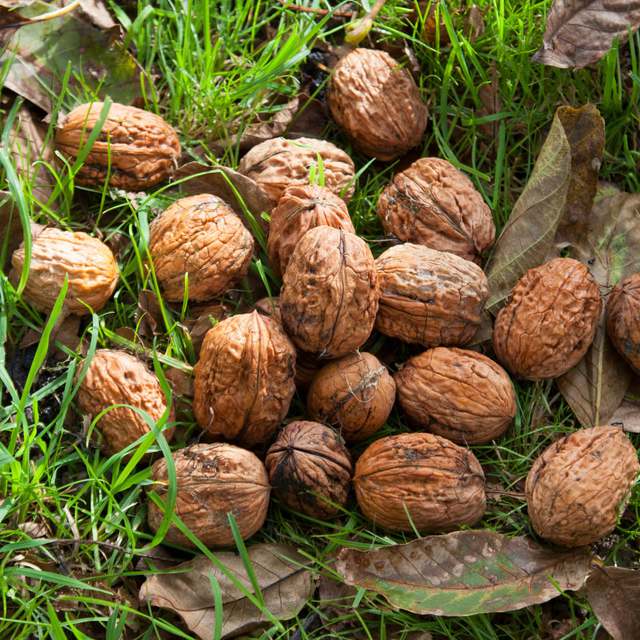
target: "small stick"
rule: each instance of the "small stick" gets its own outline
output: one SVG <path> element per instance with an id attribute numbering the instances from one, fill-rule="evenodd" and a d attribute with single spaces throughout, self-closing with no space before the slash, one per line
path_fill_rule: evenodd
<path id="1" fill-rule="evenodd" d="M 286 9 L 306 13 L 310 13 L 322 16 L 331 15 L 334 17 L 349 18 L 353 18 L 355 12 L 346 12 L 330 10 L 313 7 L 307 7 L 300 5 L 288 3 L 286 0 L 279 0 L 279 3 Z"/>

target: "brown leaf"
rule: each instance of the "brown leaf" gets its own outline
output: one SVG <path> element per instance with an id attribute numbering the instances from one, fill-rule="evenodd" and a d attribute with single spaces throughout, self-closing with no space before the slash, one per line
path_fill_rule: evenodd
<path id="1" fill-rule="evenodd" d="M 425 20 L 422 32 L 422 40 L 427 44 L 433 46 L 439 45 L 441 48 L 450 45 L 450 40 L 449 35 L 445 24 L 442 10 L 438 8 L 440 3 L 432 2 L 429 8 L 429 12 Z"/>
<path id="2" fill-rule="evenodd" d="M 171 367 L 167 369 L 164 373 L 173 390 L 175 395 L 182 397 L 193 397 L 193 376 L 183 370 Z"/>
<path id="3" fill-rule="evenodd" d="M 139 324 L 139 333 L 142 337 L 149 338 L 163 333 L 162 329 L 164 325 L 160 304 L 156 295 L 152 290 L 143 289 L 139 291 L 136 318 Z"/>
<path id="4" fill-rule="evenodd" d="M 640 24 L 640 3 L 636 0 L 555 0 L 548 15 L 542 48 L 533 56 L 533 60 L 547 65 L 562 68 L 580 68 L 598 61 L 611 47 L 615 39 L 625 41 L 629 32 L 635 30 Z"/>
<path id="5" fill-rule="evenodd" d="M 596 564 L 586 583 L 586 595 L 591 606 L 599 620 L 614 640 L 634 640 L 640 637 L 640 571 L 615 567 L 603 567 Z"/>
<path id="6" fill-rule="evenodd" d="M 116 25 L 116 24 L 104 3 L 100 0 L 80 0 L 80 6 L 82 11 L 86 16 L 96 27 L 106 30 L 113 29 Z"/>
<path id="7" fill-rule="evenodd" d="M 480 86 L 478 94 L 483 106 L 478 113 L 479 117 L 493 116 L 498 114 L 502 109 L 502 103 L 500 97 L 499 77 L 496 64 L 492 62 L 491 69 L 491 83 Z M 482 124 L 478 128 L 489 138 L 497 139 L 499 124 L 498 119 Z"/>
<path id="8" fill-rule="evenodd" d="M 212 578 L 217 581 L 221 590 L 223 607 L 222 638 L 249 632 L 263 625 L 268 620 L 225 575 L 205 557 L 201 556 L 175 568 L 173 573 L 150 575 L 141 587 L 139 600 L 177 612 L 191 631 L 204 640 L 210 640 L 215 623 L 216 614 L 211 584 Z M 314 584 L 311 574 L 304 566 L 309 562 L 292 547 L 278 544 L 258 544 L 249 548 L 249 555 L 257 581 L 260 586 L 266 607 L 277 619 L 286 620 L 296 616 L 314 591 Z M 249 592 L 254 591 L 241 558 L 233 552 L 217 552 L 216 557 L 243 585 Z M 176 569 L 183 570 L 175 574 Z"/>
<path id="9" fill-rule="evenodd" d="M 624 399 L 620 405 L 606 423 L 615 426 L 621 426 L 625 431 L 635 433 L 640 433 L 640 402 L 636 400 L 632 400 Z"/>
<path id="10" fill-rule="evenodd" d="M 483 14 L 481 10 L 477 5 L 473 4 L 470 8 L 466 17 L 466 31 L 471 42 L 475 42 L 485 31 L 485 26 Z"/>
<path id="11" fill-rule="evenodd" d="M 6 191 L 0 191 L 0 268 L 7 275 L 11 269 L 11 256 L 14 250 L 18 248 L 22 240 L 23 235 L 22 228 L 18 211 L 15 207 L 11 194 Z"/>

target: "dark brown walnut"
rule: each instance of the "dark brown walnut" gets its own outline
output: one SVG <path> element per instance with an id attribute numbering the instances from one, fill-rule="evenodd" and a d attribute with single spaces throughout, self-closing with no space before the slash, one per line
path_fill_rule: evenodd
<path id="1" fill-rule="evenodd" d="M 602 306 L 598 285 L 584 264 L 569 258 L 557 258 L 526 272 L 513 288 L 508 303 L 499 312 L 495 321 L 493 335 L 494 350 L 499 360 L 516 376 L 531 380 L 555 378 L 565 373 L 580 361 L 593 341 Z"/>
<path id="2" fill-rule="evenodd" d="M 308 414 L 315 420 L 338 427 L 344 439 L 348 442 L 357 442 L 368 438 L 381 428 L 387 420 L 395 402 L 396 384 L 384 365 L 371 353 L 353 353 L 328 364 L 317 373 L 309 389 L 307 400 Z"/>
<path id="3" fill-rule="evenodd" d="M 535 461 L 527 477 L 525 489 L 529 515 L 534 529 L 542 537 L 554 543 L 569 547 L 588 545 L 611 533 L 614 529 L 640 471 L 636 449 L 621 429 L 607 426 L 581 429 L 553 443 Z"/>
<path id="4" fill-rule="evenodd" d="M 232 513 L 243 539 L 249 538 L 261 528 L 266 518 L 269 503 L 270 487 L 265 467 L 254 454 L 239 447 L 224 443 L 194 445 L 178 450 L 173 454 L 177 483 L 177 498 L 174 512 L 195 535 L 208 547 L 225 547 L 235 545 L 227 514 Z M 162 458 L 153 465 L 151 490 L 155 491 L 164 502 L 168 497 L 169 479 L 166 460 Z M 172 524 L 165 537 L 165 542 L 190 547 L 196 546 Z M 163 511 L 150 499 L 148 505 L 148 522 L 151 529 L 157 531 L 163 519 Z"/>
<path id="5" fill-rule="evenodd" d="M 640 373 L 640 272 L 630 276 L 621 282 L 614 288 L 609 296 L 607 304 L 607 331 L 610 338 L 615 347 L 636 373 Z"/>
<path id="6" fill-rule="evenodd" d="M 180 142 L 174 129 L 158 115 L 130 106 L 112 103 L 100 132 L 75 178 L 77 183 L 100 186 L 107 178 L 110 186 L 132 191 L 146 190 L 171 176 L 181 152 Z M 69 113 L 56 131 L 56 147 L 73 162 L 77 159 L 99 119 L 104 106 L 102 102 L 79 105 Z"/>
<path id="7" fill-rule="evenodd" d="M 367 339 L 371 333 L 377 312 L 379 294 L 374 260 L 368 245 L 360 238 L 346 231 L 324 226 L 320 226 L 307 231 L 295 248 L 284 276 L 280 299 L 281 316 L 286 332 L 300 349 L 329 358 L 336 358 L 357 350 Z"/>
<path id="8" fill-rule="evenodd" d="M 92 420 L 105 410 L 111 407 L 97 422 L 96 427 L 102 437 L 102 447 L 108 454 L 117 453 L 150 431 L 147 420 L 134 409 L 143 410 L 154 423 L 161 419 L 167 408 L 166 399 L 157 377 L 137 358 L 123 351 L 100 349 L 95 352 L 78 390 L 77 401 L 80 411 Z M 170 440 L 173 434 L 173 427 L 163 430 L 163 435 Z M 167 418 L 167 423 L 173 422 L 173 411 Z"/>
<path id="9" fill-rule="evenodd" d="M 193 410 L 198 424 L 206 431 L 215 437 L 237 442 L 245 446 L 254 447 L 267 444 L 287 413 L 294 391 L 295 349 L 278 323 L 255 311 L 251 313 L 235 315 L 220 322 L 206 334 L 195 369 Z"/>
<path id="10" fill-rule="evenodd" d="M 412 532 L 413 528 L 422 533 L 437 533 L 476 523 L 483 515 L 486 507 L 484 474 L 481 466 L 471 451 L 455 444 L 444 438 L 428 433 L 406 433 L 379 439 L 368 447 L 356 463 L 354 485 L 358 504 L 365 516 L 377 525 L 389 530 Z"/>
<path id="11" fill-rule="evenodd" d="M 336 515 L 347 500 L 352 471 L 352 467 L 350 455 L 339 435 L 332 429 L 319 423 L 307 421 L 295 421 L 284 427 L 268 451 L 265 463 L 275 495 L 290 509 L 320 519 Z"/>
<path id="12" fill-rule="evenodd" d="M 506 372 L 497 364 L 482 354 L 456 348 L 437 347 L 411 358 L 395 376 L 400 406 L 410 419 L 420 427 L 461 444 L 479 444 L 488 442 L 502 435 L 511 424 L 516 412 L 516 402 L 514 388 Z"/>
<path id="13" fill-rule="evenodd" d="M 488 283 L 485 275 L 478 265 L 453 254 L 434 250 L 421 245 L 407 243 L 392 247 L 381 254 L 376 261 L 380 293 L 380 305 L 375 327 L 382 333 L 409 343 L 417 343 L 426 346 L 454 346 L 467 344 L 474 336 L 480 325 L 485 302 L 488 296 Z"/>
<path id="14" fill-rule="evenodd" d="M 355 167 L 350 157 L 342 150 L 330 142 L 312 138 L 300 138 L 293 140 L 278 137 L 254 146 L 240 161 L 239 171 L 251 178 L 259 184 L 275 206 L 287 188 L 294 185 L 309 185 L 312 167 L 318 167 L 318 158 L 321 159 L 325 187 L 348 202 L 354 190 Z"/>
<path id="15" fill-rule="evenodd" d="M 178 199 L 151 223 L 149 246 L 156 275 L 162 287 L 165 298 L 172 302 L 180 302 L 184 299 L 185 276 L 188 276 L 188 296 L 191 301 L 208 300 L 225 292 L 245 275 L 249 268 L 254 248 L 254 242 L 251 234 L 231 207 L 218 197 L 210 194 L 202 194 Z"/>
<path id="16" fill-rule="evenodd" d="M 399 172 L 382 192 L 378 202 L 377 212 L 386 233 L 395 235 L 402 241 L 425 245 L 430 248 L 455 254 L 472 261 L 478 261 L 480 254 L 493 243 L 495 236 L 495 227 L 490 209 L 469 179 L 446 160 L 438 158 L 421 158 L 404 171 Z"/>
<path id="17" fill-rule="evenodd" d="M 410 73 L 386 52 L 359 47 L 341 59 L 336 66 L 331 77 L 328 94 L 328 102 L 333 118 L 363 153 L 381 160 L 393 160 L 421 143 L 427 124 L 428 110 Z"/>
<path id="18" fill-rule="evenodd" d="M 314 185 L 293 185 L 285 191 L 271 215 L 267 248 L 271 266 L 279 275 L 284 272 L 295 247 L 300 239 L 309 229 L 323 225 L 355 233 L 345 202 L 326 188 Z"/>
<path id="19" fill-rule="evenodd" d="M 22 296 L 38 310 L 45 312 L 51 311 L 67 277 L 68 281 L 68 288 L 64 304 L 65 312 L 78 315 L 86 315 L 103 308 L 110 298 L 118 282 L 119 274 L 116 259 L 109 247 L 99 240 L 82 232 L 71 232 L 52 228 L 36 229 L 32 242 L 28 280 Z M 12 264 L 15 274 L 18 278 L 22 271 L 25 259 L 24 243 L 12 254 Z"/>

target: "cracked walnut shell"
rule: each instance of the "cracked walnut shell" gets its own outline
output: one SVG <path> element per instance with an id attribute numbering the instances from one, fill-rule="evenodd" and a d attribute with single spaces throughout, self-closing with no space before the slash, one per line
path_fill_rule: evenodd
<path id="1" fill-rule="evenodd" d="M 310 183 L 310 170 L 318 165 L 318 156 L 321 160 L 325 186 L 330 191 L 348 201 L 354 191 L 355 169 L 354 163 L 346 153 L 330 142 L 313 138 L 286 139 L 278 137 L 256 145 L 241 159 L 238 170 L 259 184 L 275 206 L 287 188 L 294 185 L 305 186 Z"/>
<path id="2" fill-rule="evenodd" d="M 198 424 L 212 436 L 237 442 L 248 447 L 256 447 L 267 443 L 287 414 L 294 391 L 295 349 L 277 322 L 256 312 L 235 315 L 220 322 L 206 333 L 195 370 L 193 410 Z"/>
<path id="3" fill-rule="evenodd" d="M 266 518 L 269 502 L 270 488 L 266 471 L 261 461 L 251 452 L 226 443 L 195 444 L 173 453 L 177 484 L 177 493 L 175 513 L 194 534 L 208 547 L 223 547 L 235 545 L 230 525 L 227 513 L 233 514 L 243 540 L 249 538 L 261 528 Z M 152 466 L 153 490 L 157 492 L 162 500 L 166 501 L 169 481 L 166 461 L 163 457 Z M 163 519 L 163 511 L 150 499 L 148 505 L 148 522 L 151 529 L 157 531 Z M 193 544 L 172 524 L 165 537 L 166 542 L 193 548 Z"/>
<path id="4" fill-rule="evenodd" d="M 381 428 L 387 420 L 395 402 L 396 388 L 395 382 L 385 367 L 372 353 L 353 353 L 326 365 L 316 374 L 308 391 L 307 404 L 309 416 L 320 422 L 338 427 L 343 438 L 348 442 L 357 442 L 368 438 Z"/>
<path id="5" fill-rule="evenodd" d="M 632 486 L 636 480 L 640 469 L 635 448 L 625 433 L 619 428 L 606 426 L 581 429 L 553 443 L 535 461 L 527 477 L 525 488 L 529 515 L 534 529 L 542 537 L 561 546 L 573 547 L 591 544 L 612 532 L 625 505 Z"/>
<path id="6" fill-rule="evenodd" d="M 640 273 L 635 273 L 625 279 L 614 288 L 609 296 L 607 303 L 607 332 L 615 348 L 633 369 L 636 373 L 640 373 Z"/>
<path id="7" fill-rule="evenodd" d="M 375 327 L 382 333 L 409 343 L 417 343 L 426 346 L 449 346 L 464 345 L 471 341 L 480 326 L 483 310 L 488 294 L 488 284 L 484 272 L 475 264 L 451 253 L 436 251 L 420 245 L 406 243 L 389 248 L 376 259 L 376 266 L 380 290 L 380 305 Z"/>
<path id="8" fill-rule="evenodd" d="M 363 153 L 381 160 L 393 160 L 421 143 L 427 124 L 428 110 L 410 73 L 387 53 L 383 51 L 357 47 L 338 62 L 332 74 L 327 97 L 331 114 L 336 122 Z"/>
<path id="9" fill-rule="evenodd" d="M 51 311 L 64 283 L 65 276 L 68 276 L 68 288 L 64 304 L 65 311 L 77 315 L 86 315 L 103 308 L 110 298 L 117 284 L 119 276 L 116 260 L 108 246 L 99 240 L 83 232 L 72 232 L 51 228 L 44 228 L 35 232 L 32 241 L 28 280 L 22 296 L 38 310 L 45 312 Z M 22 270 L 25 258 L 24 242 L 12 255 L 12 265 L 15 273 L 19 274 Z"/>
<path id="10" fill-rule="evenodd" d="M 569 258 L 556 258 L 538 267 L 530 269 L 515 285 L 507 303 L 500 311 L 495 320 L 493 338 L 494 349 L 499 361 L 516 376 L 526 379 L 535 380 L 559 377 L 577 364 L 586 353 L 593 340 L 600 316 L 602 304 L 598 285 L 584 264 Z"/>
<path id="11" fill-rule="evenodd" d="M 295 248 L 284 276 L 280 299 L 280 308 L 284 328 L 293 341 L 300 349 L 329 358 L 337 358 L 359 349 L 371 334 L 378 307 L 378 290 L 374 259 L 366 242 L 357 236 L 346 231 L 325 226 L 320 226 L 307 231 Z"/>
<path id="12" fill-rule="evenodd" d="M 513 386 L 506 372 L 497 364 L 482 354 L 462 349 L 438 347 L 424 352 L 410 359 L 395 376 L 400 406 L 413 422 L 420 427 L 460 444 L 479 444 L 486 443 L 502 435 L 510 425 L 516 413 L 516 400 Z"/>
<path id="13" fill-rule="evenodd" d="M 162 287 L 165 298 L 171 302 L 181 302 L 184 296 L 185 274 L 188 274 L 188 296 L 191 301 L 209 300 L 225 292 L 246 274 L 249 268 L 254 248 L 252 235 L 232 208 L 216 195 L 201 194 L 178 199 L 151 223 L 149 245 L 156 275 Z"/>
<path id="14" fill-rule="evenodd" d="M 478 261 L 480 256 L 495 240 L 495 228 L 491 211 L 469 179 L 446 160 L 438 158 L 421 158 L 406 169 L 398 173 L 380 195 L 377 210 L 385 232 L 394 235 L 402 241 L 425 245 L 430 248 L 455 254 L 472 261 Z"/>
<path id="15" fill-rule="evenodd" d="M 472 452 L 436 435 L 425 433 L 406 433 L 380 439 L 369 446 L 357 461 L 354 478 L 355 491 L 359 506 L 366 517 L 381 527 L 394 531 L 413 532 L 413 525 L 420 533 L 436 533 L 475 523 L 483 516 L 486 506 L 484 473 L 480 464 Z"/>
<path id="16" fill-rule="evenodd" d="M 339 435 L 332 429 L 319 423 L 307 421 L 296 421 L 289 424 L 282 429 L 273 445 L 268 450 L 265 463 L 275 495 L 290 509 L 319 519 L 335 516 L 347 500 L 350 484 L 352 468 L 350 455 Z"/>
<path id="17" fill-rule="evenodd" d="M 178 137 L 174 129 L 160 116 L 141 109 L 116 103 L 112 103 L 101 130 L 76 177 L 76 183 L 101 186 L 108 177 L 110 186 L 131 191 L 143 191 L 170 177 L 180 155 L 181 149 Z M 56 132 L 56 146 L 63 154 L 75 161 L 88 140 L 93 128 L 99 120 L 104 102 L 79 105 L 68 114 Z"/>

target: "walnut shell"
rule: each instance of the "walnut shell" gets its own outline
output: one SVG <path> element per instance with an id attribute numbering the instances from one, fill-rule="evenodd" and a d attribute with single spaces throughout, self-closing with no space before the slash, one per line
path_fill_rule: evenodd
<path id="1" fill-rule="evenodd" d="M 367 155 L 383 160 L 395 159 L 421 143 L 427 124 L 428 110 L 410 73 L 386 52 L 364 48 L 358 48 L 348 54 L 337 63 L 331 78 L 327 97 L 330 110 L 335 121 L 353 141 L 354 145 Z"/>
<path id="2" fill-rule="evenodd" d="M 502 435 L 510 425 L 516 413 L 516 400 L 513 386 L 506 372 L 497 364 L 482 354 L 456 348 L 437 347 L 411 358 L 395 376 L 400 406 L 413 422 L 431 432 L 461 444 L 479 444 L 488 442 Z"/>
<path id="3" fill-rule="evenodd" d="M 231 207 L 218 197 L 210 194 L 201 194 L 178 199 L 150 224 L 149 250 L 152 256 L 156 275 L 163 289 L 165 298 L 171 302 L 181 302 L 184 296 L 185 274 L 188 274 L 188 300 L 197 301 L 208 300 L 223 293 L 244 276 L 249 268 L 254 248 L 254 242 L 251 234 Z"/>
<path id="4" fill-rule="evenodd" d="M 195 444 L 173 453 L 177 482 L 177 496 L 175 513 L 194 534 L 208 547 L 221 547 L 235 545 L 227 514 L 232 512 L 243 540 L 249 538 L 261 528 L 266 518 L 269 502 L 270 488 L 266 471 L 261 461 L 251 452 L 226 443 Z M 165 501 L 167 497 L 168 481 L 167 463 L 164 458 L 153 464 L 152 477 L 155 484 L 150 487 Z M 153 501 L 148 502 L 148 522 L 151 529 L 156 532 L 162 521 L 163 513 Z M 190 547 L 195 546 L 174 526 L 170 526 L 165 538 L 165 542 Z"/>
<path id="5" fill-rule="evenodd" d="M 264 142 L 253 147 L 240 161 L 239 171 L 251 178 L 259 184 L 275 206 L 287 188 L 294 185 L 309 185 L 310 167 L 318 165 L 318 155 L 322 160 L 325 185 L 332 192 L 348 201 L 354 191 L 355 171 L 354 163 L 346 153 L 330 142 L 311 138 L 300 138 L 291 140 L 279 137 Z"/>
<path id="6" fill-rule="evenodd" d="M 294 391 L 295 349 L 277 323 L 255 311 L 251 313 L 235 315 L 220 322 L 206 334 L 195 369 L 193 411 L 198 424 L 211 435 L 252 447 L 268 443 L 287 413 Z"/>
<path id="7" fill-rule="evenodd" d="M 280 306 L 283 324 L 289 336 L 300 349 L 329 358 L 336 358 L 356 350 L 363 345 L 371 333 L 377 312 L 379 295 L 374 260 L 368 245 L 362 239 L 346 231 L 320 225 L 306 232 L 295 248 L 284 276 L 280 297 Z"/>
<path id="8" fill-rule="evenodd" d="M 380 305 L 375 327 L 382 333 L 409 343 L 417 343 L 427 346 L 453 346 L 467 344 L 474 336 L 480 325 L 485 302 L 488 296 L 488 284 L 485 274 L 478 266 L 453 254 L 430 249 L 421 245 L 407 243 L 389 248 L 376 259 L 376 266 L 380 289 Z"/>
<path id="9" fill-rule="evenodd" d="M 132 191 L 143 191 L 170 177 L 181 153 L 180 142 L 174 129 L 160 116 L 134 107 L 112 103 L 99 135 L 75 178 L 77 184 L 101 186 L 108 177 L 110 186 Z M 100 102 L 79 105 L 68 114 L 56 132 L 56 146 L 64 154 L 74 162 L 86 143 L 101 114 L 104 104 Z"/>
<path id="10" fill-rule="evenodd" d="M 635 273 L 621 282 L 612 290 L 607 302 L 607 332 L 615 348 L 633 369 L 636 373 L 640 373 L 640 273 Z"/>
<path id="11" fill-rule="evenodd" d="M 313 185 L 293 185 L 285 191 L 271 215 L 267 248 L 271 265 L 278 275 L 284 272 L 296 245 L 306 231 L 317 226 L 324 225 L 355 233 L 345 202 L 326 188 Z"/>
<path id="12" fill-rule="evenodd" d="M 316 518 L 324 518 L 336 515 L 347 500 L 352 471 L 351 457 L 342 440 L 334 430 L 319 423 L 307 421 L 295 421 L 284 427 L 267 453 L 265 463 L 275 495 L 289 508 Z"/>
<path id="13" fill-rule="evenodd" d="M 612 532 L 640 470 L 635 448 L 621 429 L 607 426 L 581 429 L 553 443 L 536 459 L 527 477 L 525 488 L 529 515 L 534 529 L 541 537 L 560 545 L 572 547 L 590 544 Z"/>
<path id="14" fill-rule="evenodd" d="M 484 473 L 478 461 L 472 452 L 436 435 L 425 433 L 405 433 L 379 439 L 367 448 L 357 462 L 354 477 L 355 492 L 359 506 L 365 516 L 377 525 L 390 530 L 412 532 L 412 523 L 420 533 L 435 533 L 450 530 L 465 524 L 472 525 L 482 517 L 486 506 Z"/>
<path id="15" fill-rule="evenodd" d="M 602 306 L 598 285 L 584 264 L 569 258 L 556 258 L 538 267 L 528 270 L 513 288 L 508 303 L 499 312 L 495 321 L 493 335 L 494 350 L 500 362 L 516 376 L 531 380 L 535 380 L 559 377 L 577 364 L 585 354 L 593 341 Z"/>
<path id="16" fill-rule="evenodd" d="M 63 308 L 69 313 L 80 315 L 86 315 L 103 308 L 110 298 L 117 284 L 119 276 L 117 263 L 114 255 L 107 245 L 83 232 L 70 232 L 52 228 L 44 228 L 33 235 L 28 280 L 22 296 L 38 310 L 45 312 L 51 311 L 64 283 L 65 276 L 68 276 L 68 289 Z M 12 254 L 12 266 L 18 275 L 22 270 L 25 258 L 24 243 Z"/>
<path id="17" fill-rule="evenodd" d="M 396 384 L 384 365 L 371 353 L 353 353 L 328 364 L 317 373 L 309 389 L 307 400 L 308 414 L 314 419 L 340 428 L 342 436 L 349 443 L 363 440 L 371 436 L 383 426 L 388 418 L 395 402 Z"/>
<path id="18" fill-rule="evenodd" d="M 137 358 L 123 351 L 104 349 L 100 349 L 95 352 L 78 390 L 77 401 L 79 409 L 92 420 L 104 410 L 114 405 L 128 405 L 145 411 L 154 422 L 161 418 L 167 407 L 165 397 L 157 377 Z M 118 452 L 151 430 L 143 417 L 132 408 L 121 406 L 116 406 L 101 417 L 96 426 L 102 436 L 102 448 L 109 454 Z M 169 441 L 173 434 L 173 428 L 163 430 L 163 434 Z M 168 423 L 173 421 L 173 411 L 168 418 Z"/>
<path id="19" fill-rule="evenodd" d="M 402 241 L 425 245 L 430 248 L 455 254 L 469 260 L 478 261 L 479 255 L 493 243 L 495 236 L 495 227 L 490 209 L 469 179 L 446 160 L 438 158 L 421 158 L 405 170 L 398 173 L 380 195 L 377 211 L 386 233 L 393 234 Z"/>

